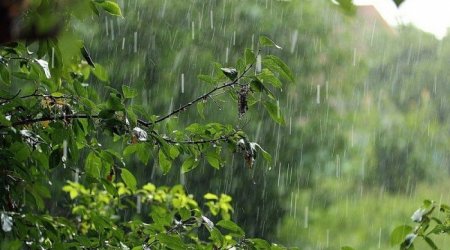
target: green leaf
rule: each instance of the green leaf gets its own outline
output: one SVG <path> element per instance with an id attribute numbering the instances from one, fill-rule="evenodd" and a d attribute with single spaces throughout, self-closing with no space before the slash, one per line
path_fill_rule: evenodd
<path id="1" fill-rule="evenodd" d="M 284 118 L 282 117 L 281 112 L 279 105 L 273 102 L 269 101 L 265 101 L 264 104 L 265 109 L 267 110 L 271 118 L 276 122 L 280 124 L 284 124 L 285 122 Z"/>
<path id="2" fill-rule="evenodd" d="M 270 249 L 270 243 L 262 239 L 257 238 L 253 238 L 248 240 L 251 242 L 252 242 L 252 243 L 256 248 L 257 249 Z"/>
<path id="3" fill-rule="evenodd" d="M 11 122 L 10 120 L 6 118 L 6 116 L 0 113 L 0 125 L 5 126 L 11 126 Z"/>
<path id="4" fill-rule="evenodd" d="M 246 65 L 254 64 L 256 61 L 256 57 L 252 50 L 248 48 L 246 48 L 245 53 L 245 61 Z"/>
<path id="5" fill-rule="evenodd" d="M 97 156 L 94 152 L 90 152 L 86 159 L 85 164 L 85 169 L 86 173 L 92 177 L 97 178 L 97 180 L 100 176 L 102 165 L 101 158 Z"/>
<path id="6" fill-rule="evenodd" d="M 132 191 L 136 190 L 136 187 L 137 183 L 136 179 L 132 173 L 128 170 L 124 168 L 122 168 L 121 171 L 121 177 L 124 182 L 128 188 L 129 187 Z"/>
<path id="7" fill-rule="evenodd" d="M 274 95 L 272 93 L 258 78 L 255 78 L 251 81 L 250 86 L 253 91 L 254 91 L 266 93 L 269 98 L 274 99 L 275 99 Z"/>
<path id="8" fill-rule="evenodd" d="M 210 84 L 214 84 L 216 83 L 216 79 L 213 77 L 209 75 L 198 75 L 197 78 L 202 81 Z"/>
<path id="9" fill-rule="evenodd" d="M 213 168 L 218 169 L 220 168 L 220 163 L 219 159 L 220 157 L 216 151 L 208 151 L 206 154 L 206 158 L 208 162 Z"/>
<path id="10" fill-rule="evenodd" d="M 172 161 L 169 159 L 168 159 L 166 155 L 163 151 L 164 150 L 159 150 L 158 157 L 159 155 L 159 164 L 161 169 L 163 173 L 163 174 L 167 174 L 170 170 L 172 166 Z"/>
<path id="11" fill-rule="evenodd" d="M 148 163 L 150 156 L 150 149 L 147 143 L 138 143 L 137 149 L 136 153 L 139 160 L 145 165 Z"/>
<path id="12" fill-rule="evenodd" d="M 105 1 L 99 4 L 106 12 L 107 12 L 112 15 L 123 17 L 121 10 L 118 4 L 112 1 Z"/>
<path id="13" fill-rule="evenodd" d="M 197 106 L 197 111 L 201 118 L 204 119 L 205 119 L 204 111 L 205 107 L 205 103 L 201 101 L 197 103 L 196 108 Z"/>
<path id="14" fill-rule="evenodd" d="M 257 76 L 263 83 L 267 83 L 272 85 L 273 87 L 277 88 L 281 88 L 282 86 L 282 84 L 280 80 L 269 70 L 265 68 L 263 68 L 261 73 Z"/>
<path id="15" fill-rule="evenodd" d="M 169 153 L 169 155 L 172 160 L 176 159 L 179 155 L 180 153 L 177 147 L 175 146 L 170 146 Z"/>
<path id="16" fill-rule="evenodd" d="M 190 171 L 194 169 L 198 166 L 199 163 L 196 160 L 194 156 L 191 156 L 184 161 L 182 165 L 182 172 L 185 173 Z"/>
<path id="17" fill-rule="evenodd" d="M 272 72 L 275 72 L 281 75 L 282 77 L 291 82 L 294 82 L 294 78 L 293 74 L 287 65 L 279 58 L 273 55 L 268 55 L 263 58 L 262 62 L 264 66 L 268 67 Z"/>
<path id="18" fill-rule="evenodd" d="M 282 49 L 282 47 L 281 47 L 274 42 L 274 41 L 267 37 L 263 35 L 259 37 L 259 45 L 263 47 L 268 47 L 273 46 L 277 48 L 278 49 Z"/>
<path id="19" fill-rule="evenodd" d="M 12 144 L 10 148 L 10 151 L 14 153 L 14 157 L 18 162 L 22 162 L 26 160 L 27 160 L 31 153 L 31 152 L 27 145 L 23 143 L 17 142 L 16 142 Z"/>
<path id="20" fill-rule="evenodd" d="M 432 239 L 426 236 L 424 238 L 427 243 L 431 248 L 432 249 L 439 249 L 435 243 L 434 243 Z"/>
<path id="21" fill-rule="evenodd" d="M 244 235 L 244 231 L 236 224 L 233 222 L 229 220 L 220 220 L 216 225 L 220 227 L 228 230 L 238 234 L 238 235 L 242 236 Z"/>
<path id="22" fill-rule="evenodd" d="M 5 83 L 9 85 L 11 84 L 11 75 L 6 65 L 0 63 L 0 80 L 1 80 Z"/>
<path id="23" fill-rule="evenodd" d="M 204 195 L 204 198 L 208 200 L 217 200 L 219 199 L 217 195 L 216 194 L 208 193 Z"/>
<path id="24" fill-rule="evenodd" d="M 122 85 L 122 90 L 124 97 L 130 99 L 136 97 L 138 93 L 136 89 L 130 87 L 125 85 Z"/>
<path id="25" fill-rule="evenodd" d="M 165 245 L 170 249 L 175 250 L 183 250 L 187 248 L 180 238 L 176 236 L 172 236 L 164 234 L 158 234 L 156 237 L 157 240 L 161 243 Z"/>
<path id="26" fill-rule="evenodd" d="M 390 241 L 391 245 L 397 245 L 402 243 L 407 235 L 413 231 L 413 228 L 407 225 L 403 225 L 396 227 L 392 232 L 390 237 Z"/>
<path id="27" fill-rule="evenodd" d="M 109 181 L 105 179 L 101 179 L 101 182 L 106 191 L 110 194 L 114 196 L 117 194 L 117 190 L 115 186 Z"/>
<path id="28" fill-rule="evenodd" d="M 225 76 L 226 76 L 232 81 L 233 81 L 237 78 L 238 74 L 237 70 L 233 68 L 221 68 L 221 70 Z"/>
<path id="29" fill-rule="evenodd" d="M 258 145 L 259 148 L 261 152 L 264 159 L 268 162 L 272 162 L 272 156 L 266 151 L 261 147 Z"/>
<path id="30" fill-rule="evenodd" d="M 103 82 L 107 82 L 108 80 L 108 75 L 104 67 L 99 64 L 97 64 L 95 68 L 91 68 L 91 72 L 96 76 L 96 78 Z"/>

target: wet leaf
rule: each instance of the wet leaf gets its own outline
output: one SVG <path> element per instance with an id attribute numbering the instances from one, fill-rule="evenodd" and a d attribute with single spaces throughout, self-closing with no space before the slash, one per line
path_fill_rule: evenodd
<path id="1" fill-rule="evenodd" d="M 208 200 L 217 200 L 219 199 L 217 195 L 210 193 L 208 193 L 204 195 L 204 198 Z"/>
<path id="2" fill-rule="evenodd" d="M 107 12 L 112 15 L 123 17 L 121 10 L 118 4 L 112 1 L 105 1 L 98 4 Z"/>
<path id="3" fill-rule="evenodd" d="M 221 69 L 225 76 L 227 76 L 230 80 L 234 81 L 237 78 L 238 74 L 237 70 L 233 68 L 221 68 Z"/>
<path id="4" fill-rule="evenodd" d="M 9 85 L 10 83 L 11 85 L 11 75 L 6 65 L 0 63 L 0 80 L 1 80 L 5 83 Z"/>
<path id="5" fill-rule="evenodd" d="M 218 153 L 214 151 L 208 151 L 206 154 L 206 158 L 208 162 L 213 168 L 218 169 L 220 168 L 220 163 L 219 159 L 220 157 Z"/>
<path id="6" fill-rule="evenodd" d="M 275 103 L 271 101 L 265 101 L 264 104 L 265 109 L 267 110 L 271 118 L 276 122 L 280 124 L 284 124 L 285 122 L 283 116 L 282 118 L 280 107 Z"/>
<path id="7" fill-rule="evenodd" d="M 86 173 L 92 177 L 97 178 L 99 178 L 101 173 L 102 165 L 100 157 L 97 156 L 94 152 L 90 152 L 86 159 L 85 164 L 85 169 Z"/>
<path id="8" fill-rule="evenodd" d="M 163 173 L 163 174 L 167 174 L 170 170 L 172 166 L 172 161 L 168 159 L 166 155 L 163 151 L 164 150 L 159 150 L 158 157 L 159 155 L 159 164 L 161 169 Z"/>
<path id="9" fill-rule="evenodd" d="M 278 49 L 282 49 L 282 47 L 276 44 L 274 41 L 267 37 L 262 35 L 262 36 L 259 37 L 259 43 L 262 47 L 269 46 L 273 46 L 277 48 Z"/>
<path id="10" fill-rule="evenodd" d="M 182 165 L 182 172 L 185 173 L 186 173 L 194 169 L 198 166 L 198 159 L 196 162 L 196 158 L 193 156 L 191 156 L 184 161 Z"/>
<path id="11" fill-rule="evenodd" d="M 263 65 L 268 68 L 273 72 L 280 74 L 282 77 L 291 82 L 294 82 L 294 78 L 293 74 L 287 65 L 279 58 L 273 55 L 268 55 L 263 58 Z"/>
<path id="12" fill-rule="evenodd" d="M 124 182 L 127 186 L 128 187 L 132 190 L 136 190 L 136 187 L 137 183 L 136 179 L 132 173 L 128 170 L 124 168 L 122 168 L 121 171 L 121 177 Z"/>
<path id="13" fill-rule="evenodd" d="M 401 244 L 404 240 L 406 236 L 412 232 L 413 228 L 407 225 L 403 225 L 396 227 L 392 232 L 390 237 L 390 241 L 391 245 L 397 245 Z"/>
<path id="14" fill-rule="evenodd" d="M 245 61 L 246 65 L 254 64 L 256 61 L 256 56 L 252 50 L 248 48 L 246 48 L 245 53 Z"/>
<path id="15" fill-rule="evenodd" d="M 172 236 L 164 234 L 158 234 L 156 237 L 159 241 L 160 242 L 165 245 L 170 249 L 175 250 L 185 250 L 186 248 L 186 246 L 179 237 L 175 236 Z"/>
<path id="16" fill-rule="evenodd" d="M 122 85 L 122 90 L 124 97 L 129 99 L 133 98 L 137 96 L 138 92 L 137 90 L 131 87 L 124 85 Z"/>
<path id="17" fill-rule="evenodd" d="M 228 230 L 238 234 L 239 235 L 243 236 L 244 235 L 244 231 L 235 223 L 229 220 L 220 220 L 216 225 L 220 227 Z"/>

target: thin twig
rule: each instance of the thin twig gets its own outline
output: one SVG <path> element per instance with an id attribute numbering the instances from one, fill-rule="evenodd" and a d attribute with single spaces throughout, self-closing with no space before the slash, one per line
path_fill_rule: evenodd
<path id="1" fill-rule="evenodd" d="M 153 122 L 146 121 L 141 119 L 136 120 L 141 126 L 150 127 L 150 126 L 163 121 L 180 112 L 185 110 L 192 105 L 200 101 L 208 98 L 215 92 L 219 90 L 239 84 L 239 80 L 243 78 L 248 71 L 254 66 L 251 63 L 236 79 L 232 81 L 216 87 L 206 93 L 187 103 L 183 105 L 179 108 L 160 118 Z M 17 126 L 30 124 L 39 122 L 59 120 L 76 119 L 96 119 L 100 117 L 98 115 L 78 114 L 72 114 L 70 115 L 63 115 L 51 117 L 51 116 L 44 117 L 33 119 L 27 119 L 19 121 L 12 123 L 12 127 Z M 212 142 L 221 140 L 225 140 L 225 138 L 220 138 L 216 139 L 209 140 L 191 141 L 187 141 L 177 142 L 170 139 L 165 139 L 167 142 L 172 143 L 198 144 Z M 46 97 L 50 97 L 57 98 L 50 95 L 39 95 L 36 90 L 34 93 L 20 98 L 26 98 L 36 96 Z M 0 126 L 0 129 L 6 127 L 4 126 Z M 13 98 L 12 99 L 17 98 L 17 95 Z"/>
<path id="2" fill-rule="evenodd" d="M 211 139 L 190 140 L 179 141 L 168 138 L 163 138 L 167 143 L 176 144 L 200 144 L 213 143 L 221 141 L 226 141 L 230 138 L 238 133 L 240 131 L 234 131 L 234 132 L 224 135 L 220 136 L 219 138 Z"/>
<path id="3" fill-rule="evenodd" d="M 181 107 L 158 119 L 154 122 L 145 124 L 147 126 L 161 122 L 180 112 L 185 110 L 190 106 L 200 101 L 208 98 L 213 93 L 219 90 L 229 87 L 233 86 L 239 83 L 239 80 L 252 68 L 253 64 L 250 64 L 241 74 L 241 75 L 231 82 L 225 83 L 224 85 L 218 86 L 206 93 L 187 103 L 181 106 Z"/>
<path id="4" fill-rule="evenodd" d="M 96 119 L 100 117 L 98 115 L 80 114 L 70 114 L 68 115 L 52 116 L 40 117 L 42 118 L 28 119 L 19 121 L 12 123 L 12 127 L 17 126 L 31 124 L 39 122 L 52 121 L 59 120 L 78 119 Z M 2 128 L 1 125 L 0 128 Z"/>
<path id="5" fill-rule="evenodd" d="M 0 99 L 2 99 L 5 101 L 0 102 L 0 105 L 4 104 L 18 97 L 21 92 L 21 89 L 19 89 L 19 91 L 13 96 L 9 98 L 6 98 L 0 97 Z"/>

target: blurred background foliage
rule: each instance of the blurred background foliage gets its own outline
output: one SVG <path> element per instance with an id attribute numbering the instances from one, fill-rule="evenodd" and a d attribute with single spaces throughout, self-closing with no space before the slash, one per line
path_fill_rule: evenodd
<path id="1" fill-rule="evenodd" d="M 160 185 L 182 184 L 188 192 L 199 198 L 207 191 L 218 194 L 223 193 L 233 196 L 234 218 L 250 236 L 261 237 L 290 246 L 297 246 L 303 249 L 338 249 L 345 244 L 358 249 L 398 249 L 389 242 L 390 233 L 397 224 L 408 224 L 411 213 L 424 198 L 448 204 L 449 144 L 449 82 L 450 39 L 446 37 L 440 40 L 411 26 L 404 26 L 394 29 L 385 26 L 380 20 L 361 15 L 356 7 L 353 17 L 346 15 L 334 4 L 327 0 L 307 1 L 219 1 L 119 0 L 124 19 L 105 15 L 84 17 L 83 22 L 74 20 L 74 28 L 82 34 L 83 42 L 96 63 L 105 66 L 95 69 L 99 79 L 108 77 L 111 86 L 120 90 L 124 84 L 140 90 L 133 102 L 152 114 L 165 114 L 213 87 L 197 78 L 200 74 L 213 76 L 217 68 L 211 61 L 223 66 L 234 65 L 245 47 L 256 49 L 258 37 L 265 34 L 284 49 L 273 52 L 288 64 L 296 77 L 293 83 L 284 83 L 282 93 L 275 93 L 285 121 L 284 125 L 273 123 L 261 105 L 253 105 L 244 118 L 239 120 L 237 106 L 224 101 L 219 95 L 205 105 L 205 118 L 191 110 L 165 122 L 164 126 L 167 133 L 193 123 L 219 122 L 239 125 L 249 136 L 250 140 L 258 143 L 273 156 L 271 164 L 258 157 L 253 169 L 247 168 L 242 160 L 228 154 L 223 168 L 216 170 L 203 163 L 193 171 L 183 175 L 179 161 L 168 174 L 162 174 L 153 155 L 145 167 L 135 156 L 127 160 L 140 185 L 150 182 Z M 54 189 L 54 199 L 63 201 L 65 192 Z M 446 238 L 436 238 L 437 245 L 446 246 Z M 99 85 L 106 84 L 97 79 L 91 79 L 93 86 Z M 106 137 L 101 144 L 117 146 Z"/>

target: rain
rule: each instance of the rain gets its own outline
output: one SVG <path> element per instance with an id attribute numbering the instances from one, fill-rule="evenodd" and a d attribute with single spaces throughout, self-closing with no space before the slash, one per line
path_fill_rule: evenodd
<path id="1" fill-rule="evenodd" d="M 17 140 L 23 140 L 30 148 L 18 162 L 23 162 L 34 154 L 34 150 L 61 144 L 46 165 L 62 163 L 70 172 L 70 186 L 64 192 L 70 192 L 85 180 L 84 174 L 90 171 L 85 161 L 111 159 L 106 172 L 98 172 L 109 180 L 127 179 L 128 170 L 136 181 L 125 181 L 126 186 L 140 187 L 150 182 L 156 186 L 181 187 L 187 194 L 184 201 L 194 198 L 202 210 L 213 211 L 213 201 L 231 198 L 230 219 L 242 228 L 246 238 L 261 238 L 276 244 L 308 250 L 353 249 L 397 249 L 414 245 L 416 249 L 428 249 L 430 244 L 419 229 L 426 222 L 432 227 L 448 218 L 440 212 L 450 201 L 450 126 L 450 78 L 448 67 L 450 60 L 450 36 L 438 37 L 408 23 L 392 26 L 373 5 L 355 5 L 348 9 L 338 3 L 346 1 L 200 0 L 173 1 L 167 0 L 117 0 L 124 17 L 108 16 L 101 12 L 97 17 L 85 17 L 89 24 L 78 23 L 74 26 L 95 64 L 81 84 L 71 87 L 74 93 L 98 93 L 96 100 L 76 99 L 66 102 L 52 90 L 52 96 L 35 103 L 44 107 L 46 113 L 31 118 L 40 122 L 39 129 L 50 127 L 61 134 L 40 136 L 27 126 L 17 130 Z M 88 125 L 102 126 L 111 120 L 125 120 L 127 125 L 113 123 L 113 136 L 105 137 L 106 131 L 99 131 L 85 144 L 94 151 L 80 151 L 75 160 L 74 151 L 81 149 L 82 139 L 66 134 L 65 127 L 72 126 L 84 133 Z M 60 59 L 59 51 L 49 43 L 49 53 L 33 61 L 47 80 L 60 73 L 56 69 L 60 63 L 72 60 L 74 56 Z M 83 122 L 68 121 L 79 110 L 65 111 L 81 103 L 84 109 L 99 110 L 105 106 L 124 105 L 111 116 L 106 112 L 86 116 Z M 131 209 L 117 216 L 124 220 L 145 216 L 147 200 L 138 194 Z M 205 225 L 199 235 L 204 238 L 219 223 L 209 211 L 192 223 Z M 59 204 L 66 201 L 60 189 L 47 191 L 56 194 L 58 202 L 41 201 L 51 214 L 64 214 Z M 15 230 L 14 218 L 0 210 L 3 235 Z M 199 136 L 196 130 L 210 136 L 221 129 L 241 136 L 233 141 L 227 132 L 211 141 Z M 53 170 L 52 188 L 67 185 L 62 170 Z M 447 236 L 431 235 L 433 242 L 444 250 L 450 243 Z M 61 115 L 62 125 L 47 124 L 45 117 Z M 26 83 L 21 99 L 39 96 L 26 96 L 35 83 Z M 165 144 L 176 145 L 166 152 L 162 152 Z M 11 117 L 8 112 L 8 121 L 0 121 L 0 127 L 10 123 Z M 96 152 L 96 148 L 112 149 L 106 153 Z M 184 227 L 181 217 L 175 220 L 180 228 Z M 113 151 L 124 153 L 119 161 Z M 1 98 L 0 107 L 11 100 Z M 88 119 L 105 119 L 97 124 Z M 217 195 L 209 200 L 205 198 L 209 193 Z M 103 104 L 95 102 L 101 99 L 109 100 Z M 145 243 L 142 249 L 154 249 Z M 124 140 L 121 133 L 131 135 Z M 195 146 L 183 148 L 182 143 Z M 45 142 L 55 140 L 55 145 Z"/>

